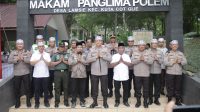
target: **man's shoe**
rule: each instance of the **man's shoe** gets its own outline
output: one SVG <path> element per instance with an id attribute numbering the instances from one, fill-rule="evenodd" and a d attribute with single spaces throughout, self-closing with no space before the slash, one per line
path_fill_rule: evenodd
<path id="1" fill-rule="evenodd" d="M 80 102 L 80 106 L 83 107 L 85 107 L 85 102 Z"/>
<path id="2" fill-rule="evenodd" d="M 135 107 L 137 108 L 141 106 L 141 99 L 139 98 L 137 98 L 137 103 L 136 101 Z"/>
<path id="3" fill-rule="evenodd" d="M 76 102 L 72 102 L 71 108 L 75 108 L 76 106 Z"/>
<path id="4" fill-rule="evenodd" d="M 57 108 L 59 107 L 59 104 L 56 103 L 54 107 Z"/>
<path id="5" fill-rule="evenodd" d="M 153 98 L 149 98 L 149 104 L 150 106 L 153 102 Z"/>
<path id="6" fill-rule="evenodd" d="M 45 105 L 45 107 L 50 107 L 50 106 L 49 102 L 46 102 Z"/>
<path id="7" fill-rule="evenodd" d="M 148 104 L 147 99 L 144 99 L 144 108 L 148 108 Z"/>
<path id="8" fill-rule="evenodd" d="M 115 102 L 115 103 L 114 107 L 118 107 L 120 103 L 119 102 Z"/>
<path id="9" fill-rule="evenodd" d="M 104 102 L 103 104 L 104 108 L 109 108 L 108 104 L 106 103 L 108 102 Z"/>
<path id="10" fill-rule="evenodd" d="M 70 106 L 68 102 L 64 102 L 64 104 L 67 108 L 68 107 Z"/>
<path id="11" fill-rule="evenodd" d="M 98 104 L 94 102 L 90 105 L 90 108 L 96 108 L 94 107 L 98 106 Z"/>
<path id="12" fill-rule="evenodd" d="M 35 107 L 33 108 L 38 109 L 39 108 L 39 104 L 35 104 Z"/>
<path id="13" fill-rule="evenodd" d="M 124 104 L 126 107 L 130 107 L 130 104 L 128 102 L 124 102 Z"/>
<path id="14" fill-rule="evenodd" d="M 155 99 L 154 103 L 157 105 L 160 105 L 160 103 L 158 99 Z"/>

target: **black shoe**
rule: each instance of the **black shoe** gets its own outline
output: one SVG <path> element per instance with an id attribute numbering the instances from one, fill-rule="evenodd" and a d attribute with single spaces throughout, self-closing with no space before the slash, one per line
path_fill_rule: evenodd
<path id="1" fill-rule="evenodd" d="M 76 102 L 72 102 L 71 108 L 75 108 L 76 106 Z"/>
<path id="2" fill-rule="evenodd" d="M 129 103 L 128 102 L 124 102 L 124 104 L 126 107 L 130 107 Z"/>
<path id="3" fill-rule="evenodd" d="M 26 104 L 28 108 L 31 107 L 31 102 L 29 100 Z"/>
<path id="4" fill-rule="evenodd" d="M 54 107 L 57 108 L 59 107 L 59 104 L 56 103 Z"/>
<path id="5" fill-rule="evenodd" d="M 137 103 L 136 101 L 135 107 L 137 108 L 141 106 L 141 102 L 140 98 L 137 98 Z"/>
<path id="6" fill-rule="evenodd" d="M 108 97 L 112 97 L 113 95 L 113 91 L 111 91 L 108 93 Z"/>
<path id="7" fill-rule="evenodd" d="M 50 106 L 49 102 L 47 102 L 43 105 L 45 105 L 45 107 L 50 107 Z"/>
<path id="8" fill-rule="evenodd" d="M 148 104 L 147 99 L 144 99 L 144 108 L 148 108 Z"/>
<path id="9" fill-rule="evenodd" d="M 85 102 L 80 102 L 80 106 L 83 107 L 85 107 Z"/>
<path id="10" fill-rule="evenodd" d="M 153 98 L 149 98 L 149 103 L 147 104 L 152 105 L 153 101 Z"/>
<path id="11" fill-rule="evenodd" d="M 155 99 L 154 103 L 157 105 L 161 105 L 158 99 Z"/>
<path id="12" fill-rule="evenodd" d="M 68 107 L 70 106 L 68 102 L 64 102 L 64 104 L 67 108 Z"/>
<path id="13" fill-rule="evenodd" d="M 39 104 L 35 104 L 35 107 L 33 108 L 38 109 L 39 108 Z"/>
<path id="14" fill-rule="evenodd" d="M 98 106 L 98 104 L 94 102 L 90 105 L 90 108 L 96 108 L 94 107 Z"/>
<path id="15" fill-rule="evenodd" d="M 106 103 L 108 102 L 104 102 L 103 104 L 104 108 L 109 108 L 108 104 Z"/>
<path id="16" fill-rule="evenodd" d="M 119 102 L 115 102 L 115 103 L 114 107 L 118 107 L 120 103 Z"/>

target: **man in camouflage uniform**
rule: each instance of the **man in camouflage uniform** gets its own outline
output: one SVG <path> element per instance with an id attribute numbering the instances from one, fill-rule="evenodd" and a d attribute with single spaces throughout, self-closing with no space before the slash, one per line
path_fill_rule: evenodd
<path id="1" fill-rule="evenodd" d="M 57 53 L 53 55 L 51 59 L 52 59 L 51 65 L 54 66 L 55 70 L 54 78 L 55 90 L 55 107 L 58 108 L 59 106 L 60 101 L 60 97 L 61 87 L 63 87 L 64 95 L 64 104 L 65 106 L 69 106 L 68 99 L 68 88 L 69 80 L 68 67 L 69 69 L 68 64 L 68 62 L 69 54 L 65 52 L 64 53 L 65 46 L 64 42 L 63 42 L 59 43 L 58 53 L 57 51 Z M 62 85 L 64 86 L 61 86 Z"/>

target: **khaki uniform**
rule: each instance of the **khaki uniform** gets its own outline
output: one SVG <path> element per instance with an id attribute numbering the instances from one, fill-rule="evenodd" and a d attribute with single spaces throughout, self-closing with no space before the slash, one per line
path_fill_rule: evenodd
<path id="1" fill-rule="evenodd" d="M 133 51 L 132 58 L 132 62 L 134 65 L 133 69 L 135 77 L 135 94 L 137 98 L 137 100 L 141 98 L 142 93 L 141 92 L 142 86 L 143 88 L 143 92 L 144 102 L 147 102 L 147 100 L 149 96 L 149 84 L 150 68 L 151 64 L 153 64 L 153 60 L 152 55 L 148 50 L 145 50 L 142 52 L 138 50 L 134 52 Z M 142 56 L 144 57 L 144 61 L 140 61 L 140 57 Z"/>
<path id="2" fill-rule="evenodd" d="M 111 55 L 106 47 L 96 48 L 98 47 L 94 47 L 92 48 L 91 49 L 91 50 L 88 55 L 87 60 L 88 63 L 91 63 L 91 74 L 94 75 L 100 76 L 105 75 L 109 74 L 108 73 L 108 65 L 111 60 Z M 102 58 L 97 59 L 98 51 L 102 57 Z"/>
<path id="3" fill-rule="evenodd" d="M 167 92 L 168 100 L 171 100 L 173 96 L 174 97 L 176 98 L 176 102 L 180 102 L 181 98 L 181 90 L 182 86 L 181 88 L 182 82 L 182 69 L 183 65 L 186 65 L 187 63 L 187 61 L 183 53 L 179 51 L 170 51 L 165 55 L 164 59 L 164 63 L 166 67 L 166 82 Z M 177 60 L 180 60 L 181 63 L 179 64 L 175 64 L 173 63 Z"/>
<path id="4" fill-rule="evenodd" d="M 30 52 L 24 50 L 20 52 L 16 50 L 15 50 L 13 51 L 12 51 L 8 59 L 8 62 L 14 64 L 14 75 L 16 76 L 20 76 L 25 75 L 30 73 L 30 66 L 29 62 L 30 64 L 30 59 L 31 55 Z M 23 61 L 16 61 L 16 58 L 21 55 L 22 55 L 24 59 Z"/>
<path id="5" fill-rule="evenodd" d="M 23 84 L 24 89 L 26 96 L 26 101 L 27 105 L 30 105 L 30 93 L 31 95 L 30 88 L 30 63 L 29 65 L 30 61 L 31 53 L 27 51 L 23 50 L 24 51 L 19 51 L 16 50 L 12 51 L 9 57 L 8 62 L 14 64 L 14 85 L 15 97 L 16 103 L 20 104 L 20 98 L 21 96 L 20 91 L 22 86 L 20 85 Z M 23 61 L 16 61 L 16 59 L 18 56 L 22 56 L 23 57 Z"/>
<path id="6" fill-rule="evenodd" d="M 151 73 L 150 76 L 150 81 L 149 86 L 150 84 L 149 89 L 150 87 L 149 91 L 150 89 L 149 94 L 150 100 L 152 101 L 154 95 L 156 101 L 157 99 L 158 101 L 159 96 L 160 98 L 161 84 L 161 75 L 162 65 L 164 60 L 164 56 L 162 52 L 163 51 L 161 51 L 158 49 L 150 49 L 151 55 L 152 53 L 153 60 L 153 64 L 151 65 L 150 72 Z"/>
<path id="7" fill-rule="evenodd" d="M 153 60 L 152 55 L 148 50 L 146 50 L 142 52 L 141 53 L 138 49 L 137 51 L 133 52 L 132 57 L 132 62 L 134 66 L 133 68 L 134 70 L 134 75 L 140 77 L 149 77 L 150 73 L 150 65 L 153 64 Z M 143 55 L 144 57 L 144 61 L 140 61 L 140 57 Z"/>
<path id="8" fill-rule="evenodd" d="M 171 51 L 165 55 L 164 59 L 164 63 L 166 67 L 166 72 L 167 74 L 178 75 L 182 75 L 182 66 L 186 65 L 187 63 L 187 61 L 183 53 L 179 51 L 174 52 L 172 51 Z M 173 62 L 177 60 L 177 59 L 181 60 L 181 64 L 173 64 Z"/>
<path id="9" fill-rule="evenodd" d="M 92 92 L 92 96 L 95 103 L 97 100 L 99 84 L 99 79 L 101 82 L 101 86 L 102 96 L 104 97 L 104 101 L 107 101 L 108 87 L 108 76 L 107 78 L 108 70 L 108 65 L 109 63 L 112 59 L 111 54 L 110 54 L 108 49 L 107 48 L 102 46 L 103 47 L 97 48 L 96 46 L 92 48 L 91 49 L 91 50 L 88 55 L 87 60 L 88 63 L 91 63 L 91 78 Z M 101 58 L 96 58 L 98 57 L 98 53 L 100 54 Z"/>

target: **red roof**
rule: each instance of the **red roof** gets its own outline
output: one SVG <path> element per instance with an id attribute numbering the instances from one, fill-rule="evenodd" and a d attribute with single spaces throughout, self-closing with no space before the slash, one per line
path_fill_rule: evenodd
<path id="1" fill-rule="evenodd" d="M 16 4 L 0 4 L 0 28 L 16 28 L 17 24 L 17 16 L 16 12 L 17 14 Z M 51 19 L 52 15 L 35 15 L 34 18 L 35 16 L 34 21 L 35 19 L 34 24 L 34 26 L 37 27 L 45 27 L 49 21 Z"/>

